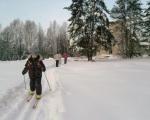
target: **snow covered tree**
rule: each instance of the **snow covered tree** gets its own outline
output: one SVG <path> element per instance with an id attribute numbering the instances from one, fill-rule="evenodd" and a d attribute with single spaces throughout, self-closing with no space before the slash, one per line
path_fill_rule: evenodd
<path id="1" fill-rule="evenodd" d="M 122 48 L 121 46 L 122 50 L 123 51 L 121 51 L 123 55 L 127 55 L 128 47 L 128 37 L 127 22 L 127 0 L 117 0 L 116 3 L 116 5 L 112 8 L 111 13 L 111 17 L 117 20 L 119 20 L 117 21 L 121 23 L 122 30 L 121 28 L 122 38 L 121 42 Z"/>
<path id="2" fill-rule="evenodd" d="M 44 57 L 47 57 L 52 56 L 58 52 L 62 53 L 68 51 L 68 47 L 69 45 L 66 28 L 67 28 L 67 24 L 65 23 L 64 23 L 60 26 L 58 25 L 56 21 L 52 22 L 50 25 L 50 26 L 47 31 L 47 35 L 45 35 L 45 33 L 43 29 L 40 25 L 38 26 L 36 25 L 34 21 L 31 21 L 29 20 L 24 23 L 18 19 L 14 19 L 8 26 L 1 30 L 0 31 L 0 60 L 10 60 L 23 59 L 27 57 L 29 53 L 34 52 L 36 52 L 40 54 Z"/>
<path id="3" fill-rule="evenodd" d="M 45 51 L 44 50 L 44 41 L 46 40 L 44 32 L 41 26 L 39 24 L 39 27 L 37 35 L 37 45 L 38 53 L 42 55 L 43 56 Z"/>
<path id="4" fill-rule="evenodd" d="M 84 21 L 85 11 L 83 9 L 84 0 L 72 0 L 72 4 L 68 7 L 64 8 L 66 9 L 70 11 L 71 11 L 71 16 L 68 21 L 70 22 L 68 29 L 69 29 L 68 32 L 69 32 L 70 40 L 71 47 L 69 48 L 76 49 L 77 49 L 77 45 L 79 41 L 80 40 L 84 40 L 85 38 L 84 26 L 85 22 L 84 24 L 85 19 Z M 73 49 L 72 51 L 74 51 Z"/>
<path id="5" fill-rule="evenodd" d="M 121 39 L 122 47 L 122 54 L 126 57 L 132 57 L 138 53 L 139 53 L 139 42 L 140 36 L 137 35 L 140 34 L 141 36 L 141 33 L 139 33 L 141 28 L 142 18 L 142 10 L 140 0 L 117 0 L 116 3 L 116 4 L 111 11 L 111 16 L 119 22 L 121 22 L 122 31 L 122 41 Z"/>
<path id="6" fill-rule="evenodd" d="M 2 56 L 3 52 L 2 50 L 3 46 L 3 42 L 1 30 L 0 31 L 0 60 L 2 60 Z"/>
<path id="7" fill-rule="evenodd" d="M 2 44 L 2 38 L 1 27 L 1 23 L 0 26 L 0 48 L 1 50 Z M 0 59 L 1 59 L 2 53 L 0 50 Z"/>
<path id="8" fill-rule="evenodd" d="M 35 43 L 37 43 L 37 33 L 38 29 L 37 31 L 37 26 L 34 21 L 29 21 L 28 19 L 25 23 L 24 27 L 25 39 L 25 44 L 28 51 L 29 53 L 31 50 L 31 48 L 35 47 Z"/>
<path id="9" fill-rule="evenodd" d="M 1 45 L 0 43 L 0 50 L 1 48 L 0 52 L 0 56 L 1 58 L 0 59 L 3 60 L 11 60 L 11 51 L 12 53 L 11 48 L 10 40 L 11 38 L 11 32 L 10 27 L 6 27 L 1 33 L 0 41 Z"/>
<path id="10" fill-rule="evenodd" d="M 67 32 L 67 23 L 64 22 L 59 28 L 57 40 L 57 46 L 58 50 L 62 55 L 64 52 L 68 52 L 69 44 L 69 42 Z"/>
<path id="11" fill-rule="evenodd" d="M 11 22 L 9 27 L 10 27 L 11 36 L 10 40 L 13 54 L 12 58 L 13 56 L 13 59 L 21 59 L 24 51 L 24 44 L 23 46 L 24 38 L 24 26 L 23 22 L 22 22 L 18 19 L 16 19 Z"/>
<path id="12" fill-rule="evenodd" d="M 1 23 L 0 25 L 0 34 L 1 32 Z"/>
<path id="13" fill-rule="evenodd" d="M 145 43 L 146 41 L 149 45 L 148 46 L 148 53 L 150 56 L 150 2 L 147 2 L 147 6 L 148 6 L 146 10 L 145 11 L 144 24 L 144 31 L 145 29 L 144 33 Z"/>
<path id="14" fill-rule="evenodd" d="M 50 23 L 50 25 L 47 31 L 47 51 L 49 51 L 49 54 L 52 56 L 57 53 L 57 48 L 58 50 L 57 45 L 57 38 L 58 34 L 59 26 L 56 21 L 52 21 L 54 22 Z"/>
<path id="15" fill-rule="evenodd" d="M 3 55 L 5 56 L 1 56 L 2 60 L 3 58 L 5 59 L 14 60 L 18 59 L 22 59 L 24 48 L 23 42 L 24 40 L 24 26 L 23 22 L 22 22 L 18 19 L 16 19 L 12 21 L 9 26 L 8 26 L 2 30 L 1 35 L 1 44 L 2 44 L 1 48 L 2 52 L 3 50 L 4 49 L 4 50 L 7 49 L 6 51 L 8 52 L 6 55 L 4 51 Z M 7 43 L 8 48 L 7 46 L 7 48 L 3 48 Z"/>
<path id="16" fill-rule="evenodd" d="M 134 57 L 132 56 L 140 54 L 141 50 L 140 52 L 140 40 L 142 36 L 142 30 L 141 32 L 143 20 L 142 18 L 143 16 L 142 12 L 143 13 L 141 6 L 142 5 L 140 1 L 141 0 L 131 0 L 129 1 L 128 2 L 127 11 L 128 15 L 127 13 L 128 17 L 128 28 L 130 32 L 129 37 L 129 47 L 128 49 L 129 57 Z"/>
<path id="17" fill-rule="evenodd" d="M 96 51 L 100 44 L 100 46 L 101 46 L 105 45 L 103 43 L 109 44 L 108 43 L 109 40 L 105 37 L 107 37 L 109 32 L 108 27 L 109 27 L 109 23 L 106 13 L 108 13 L 108 11 L 103 0 L 87 0 L 85 3 L 86 8 L 85 11 L 87 11 L 85 17 L 85 24 L 86 22 L 84 29 L 85 27 L 86 35 L 87 36 L 89 37 L 86 39 L 90 39 L 88 41 L 87 47 L 88 45 L 87 49 L 88 53 L 87 53 L 89 61 L 90 60 L 92 60 L 92 55 L 93 57 L 94 52 L 97 52 Z"/>
<path id="18" fill-rule="evenodd" d="M 73 0 L 71 5 L 67 8 L 70 12 L 71 11 L 72 16 L 71 17 L 69 20 L 71 22 L 69 26 L 70 37 L 83 53 L 87 55 L 89 61 L 93 60 L 92 59 L 92 57 L 97 50 L 99 46 L 103 46 L 104 44 L 102 44 L 103 42 L 108 48 L 108 43 L 113 39 L 107 39 L 112 37 L 112 35 L 109 30 L 108 28 L 109 26 L 109 21 L 106 14 L 108 11 L 103 0 Z M 108 37 L 108 35 L 111 35 L 111 37 Z"/>
<path id="19" fill-rule="evenodd" d="M 81 29 L 83 26 L 83 13 L 84 15 L 83 10 L 83 0 L 72 0 L 72 4 L 68 7 L 65 8 L 68 9 L 70 12 L 71 10 L 71 15 L 72 15 L 70 19 L 69 18 L 70 23 L 69 28 L 70 35 L 73 40 L 76 40 L 76 37 L 80 37 L 80 34 L 82 37 L 81 33 L 82 33 Z"/>

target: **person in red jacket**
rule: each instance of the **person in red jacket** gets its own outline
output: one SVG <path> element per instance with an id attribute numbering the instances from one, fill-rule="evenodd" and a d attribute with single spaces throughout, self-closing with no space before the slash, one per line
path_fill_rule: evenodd
<path id="1" fill-rule="evenodd" d="M 41 98 L 42 90 L 41 80 L 42 76 L 42 72 L 45 72 L 46 70 L 46 68 L 44 64 L 40 58 L 40 55 L 34 55 L 36 56 L 31 55 L 27 61 L 24 68 L 22 72 L 23 75 L 27 73 L 28 72 L 30 80 L 30 95 L 33 95 L 35 90 L 36 92 L 36 98 L 39 99 Z"/>
<path id="2" fill-rule="evenodd" d="M 63 54 L 64 60 L 64 64 L 68 63 L 67 62 L 68 54 L 66 53 Z"/>

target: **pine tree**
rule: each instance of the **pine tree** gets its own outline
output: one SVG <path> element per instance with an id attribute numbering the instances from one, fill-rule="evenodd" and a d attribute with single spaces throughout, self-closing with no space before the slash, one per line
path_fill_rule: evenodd
<path id="1" fill-rule="evenodd" d="M 142 16 L 143 18 L 142 12 L 143 12 L 141 7 L 142 3 L 141 5 L 140 0 L 130 0 L 132 1 L 128 1 L 127 5 L 127 9 L 128 21 L 127 20 L 128 24 L 128 28 L 130 33 L 129 34 L 129 41 L 128 45 L 129 43 L 128 53 L 130 58 L 136 55 L 140 54 L 141 50 L 140 52 L 140 42 L 142 35 L 141 37 L 142 32 L 141 30 L 143 21 Z"/>
<path id="2" fill-rule="evenodd" d="M 145 41 L 149 44 L 148 49 L 148 53 L 150 56 L 150 2 L 148 2 L 147 5 L 148 6 L 146 10 L 145 11 L 144 23 L 144 27 L 145 31 L 144 33 Z"/>
<path id="3" fill-rule="evenodd" d="M 75 50 L 78 43 L 78 40 L 84 40 L 84 36 L 85 37 L 83 34 L 84 32 L 83 30 L 85 22 L 84 24 L 84 18 L 85 12 L 84 14 L 83 6 L 84 0 L 72 0 L 72 4 L 68 7 L 64 8 L 66 9 L 70 11 L 71 11 L 71 16 L 68 21 L 70 22 L 69 26 L 69 30 L 68 31 L 70 35 L 71 48 L 72 46 L 73 50 L 74 48 Z"/>
<path id="4" fill-rule="evenodd" d="M 110 43 L 112 35 L 108 29 L 109 25 L 109 21 L 106 14 L 108 11 L 103 0 L 73 0 L 71 6 L 66 9 L 71 10 L 72 16 L 69 20 L 71 22 L 69 28 L 69 30 L 71 38 L 78 47 L 83 53 L 84 54 L 86 54 L 88 58 L 88 60 L 92 60 L 92 57 L 97 50 L 100 45 L 104 45 L 102 43 L 104 42 L 106 47 L 107 45 L 108 47 L 108 43 Z"/>
<path id="5" fill-rule="evenodd" d="M 99 39 L 95 39 L 98 37 L 99 33 L 101 35 L 99 31 L 98 33 L 98 30 L 102 30 L 102 33 L 104 33 L 104 29 L 107 29 L 108 25 L 108 20 L 106 15 L 105 12 L 107 12 L 106 6 L 105 5 L 103 1 L 101 0 L 87 0 L 85 3 L 86 7 L 85 11 L 87 11 L 87 13 L 85 17 L 86 26 L 85 27 L 87 39 L 88 40 L 87 43 L 87 52 L 88 60 L 92 60 L 92 57 L 94 53 L 98 47 L 97 44 L 99 42 L 96 42 L 103 36 L 99 36 L 100 37 Z M 103 29 L 100 28 L 104 27 L 103 28 Z"/>
<path id="6" fill-rule="evenodd" d="M 117 0 L 116 3 L 116 7 L 115 5 L 111 11 L 111 16 L 119 22 L 121 22 L 122 34 L 122 41 L 121 39 L 122 47 L 122 54 L 127 57 L 132 57 L 138 53 L 139 55 L 139 41 L 141 36 L 139 36 L 139 34 L 141 35 L 141 31 L 140 31 L 142 23 L 142 10 L 140 0 Z"/>
<path id="7" fill-rule="evenodd" d="M 116 20 L 121 23 L 121 29 L 122 27 L 121 31 L 122 35 L 121 46 L 122 50 L 121 51 L 123 55 L 127 55 L 128 47 L 128 37 L 127 22 L 127 0 L 117 0 L 116 3 L 116 5 L 112 8 L 111 13 L 111 17 L 115 19 Z"/>

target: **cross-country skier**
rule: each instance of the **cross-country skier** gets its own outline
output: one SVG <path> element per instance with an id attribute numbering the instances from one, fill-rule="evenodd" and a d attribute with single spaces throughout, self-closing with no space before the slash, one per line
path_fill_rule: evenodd
<path id="1" fill-rule="evenodd" d="M 56 60 L 56 67 L 59 67 L 59 65 L 61 62 L 61 54 L 59 54 L 58 51 L 56 55 L 54 55 L 54 59 Z"/>
<path id="2" fill-rule="evenodd" d="M 36 92 L 36 99 L 40 99 L 41 98 L 42 90 L 41 80 L 42 76 L 42 71 L 45 72 L 46 70 L 45 66 L 40 57 L 40 55 L 31 55 L 27 61 L 25 65 L 25 67 L 22 72 L 23 75 L 27 73 L 28 72 L 30 80 L 30 95 L 34 95 L 35 90 Z"/>
<path id="3" fill-rule="evenodd" d="M 64 60 L 64 64 L 68 63 L 67 62 L 68 54 L 66 53 L 63 54 Z"/>

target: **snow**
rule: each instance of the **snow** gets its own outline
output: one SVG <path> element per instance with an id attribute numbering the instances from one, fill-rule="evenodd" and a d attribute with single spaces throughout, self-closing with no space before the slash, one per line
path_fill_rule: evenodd
<path id="1" fill-rule="evenodd" d="M 71 63 L 63 68 L 61 68 L 62 71 L 61 76 L 63 81 L 63 85 L 68 94 L 65 95 L 64 100 L 66 108 L 66 112 L 64 114 L 64 120 L 103 120 L 150 120 L 149 110 L 150 112 L 150 102 L 149 104 L 150 96 L 150 87 L 149 75 L 150 65 L 149 60 L 137 60 L 133 61 L 129 60 L 125 61 L 124 60 L 119 62 L 98 62 L 94 63 L 77 62 Z"/>
<path id="2" fill-rule="evenodd" d="M 99 17 L 100 15 L 100 13 L 99 12 L 95 12 L 94 14 Z"/>
<path id="3" fill-rule="evenodd" d="M 149 46 L 150 44 L 150 43 L 146 42 L 140 42 L 140 45 L 145 46 Z"/>
<path id="4" fill-rule="evenodd" d="M 4 62 L 0 61 L 0 68 L 1 66 L 0 75 L 0 112 L 1 120 L 150 120 L 150 113 L 149 115 L 150 108 L 150 82 L 149 78 L 150 64 L 150 59 L 146 58 L 141 59 L 125 60 L 116 60 L 111 55 L 111 59 L 101 60 L 96 62 L 78 61 L 74 61 L 74 58 L 69 58 L 68 64 L 65 65 L 63 64 L 58 68 L 55 67 L 55 62 L 52 58 L 44 60 L 47 69 L 46 74 L 50 84 L 52 90 L 50 91 L 47 83 L 46 78 L 43 73 L 42 83 L 43 89 L 43 96 L 36 109 L 33 111 L 32 107 L 35 100 L 34 97 L 28 104 L 25 99 L 29 90 L 24 90 L 23 76 L 20 74 L 23 68 L 26 60 L 20 61 Z M 26 76 L 26 82 L 29 82 L 27 74 Z"/>
<path id="5" fill-rule="evenodd" d="M 16 62 L 14 61 L 10 62 L 6 61 L 8 62 L 2 62 L 1 60 L 0 65 L 1 70 L 0 73 L 0 83 L 1 81 L 0 90 L 0 95 L 3 95 L 5 91 L 9 90 L 10 89 L 15 87 L 16 83 L 18 84 L 18 85 L 22 83 L 21 79 L 23 79 L 22 75 L 20 74 L 21 72 L 21 70 L 24 66 L 20 63 L 22 62 Z"/>
<path id="6" fill-rule="evenodd" d="M 28 90 L 24 90 L 23 77 L 21 76 L 21 72 L 24 66 L 25 62 L 26 61 L 6 62 L 2 62 L 0 63 L 0 67 L 4 67 L 4 65 L 7 72 L 2 69 L 3 71 L 0 72 L 0 76 L 4 75 L 5 81 L 4 83 L 2 78 L 0 79 L 1 83 L 1 91 L 3 91 L 0 98 L 0 110 L 1 120 L 50 120 L 61 120 L 59 119 L 61 115 L 61 114 L 64 110 L 61 92 L 61 85 L 57 79 L 57 75 L 56 70 L 54 67 L 54 63 L 55 61 L 50 59 L 46 59 L 48 60 L 45 60 L 47 70 L 46 75 L 50 83 L 51 89 L 49 92 L 49 88 L 46 79 L 46 78 L 43 73 L 42 86 L 43 84 L 43 98 L 39 103 L 37 110 L 35 111 L 32 109 L 35 99 L 32 99 L 30 103 L 27 103 L 26 100 L 27 94 L 28 94 L 29 87 L 27 88 Z M 28 76 L 26 74 L 26 78 L 27 86 L 29 83 Z M 15 72 L 19 74 L 20 74 L 20 77 L 16 76 Z M 12 78 L 14 80 L 11 82 Z"/>

